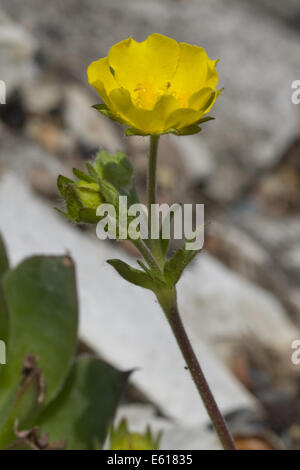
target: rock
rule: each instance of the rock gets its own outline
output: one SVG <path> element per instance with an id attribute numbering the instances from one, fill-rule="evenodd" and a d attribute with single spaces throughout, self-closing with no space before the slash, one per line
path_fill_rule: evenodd
<path id="1" fill-rule="evenodd" d="M 58 198 L 59 193 L 57 187 L 57 177 L 53 174 L 46 170 L 41 168 L 33 168 L 28 175 L 28 179 L 30 184 L 34 191 L 43 196 L 51 199 Z"/>
<path id="2" fill-rule="evenodd" d="M 151 292 L 144 290 L 125 282 L 105 263 L 106 259 L 119 257 L 130 263 L 134 261 L 109 243 L 99 241 L 77 230 L 43 202 L 34 197 L 21 180 L 6 172 L 0 183 L 0 207 L 1 227 L 13 264 L 32 254 L 58 254 L 67 251 L 73 256 L 76 264 L 80 304 L 80 335 L 83 341 L 111 363 L 124 370 L 137 369 L 132 375 L 132 381 L 165 415 L 188 427 L 207 425 L 208 418 L 177 346 L 165 319 Z M 220 314 L 228 317 L 227 309 L 235 307 L 235 318 L 242 307 L 242 299 L 230 301 L 223 298 L 216 288 L 221 292 L 221 282 L 226 282 L 226 270 L 207 258 L 191 280 L 191 273 L 187 273 L 187 282 L 181 284 L 179 295 L 180 303 L 185 306 L 184 317 L 193 343 L 221 409 L 225 414 L 240 409 L 256 409 L 256 402 L 247 391 L 243 388 L 215 355 L 215 337 L 207 324 L 204 329 L 209 333 L 208 340 L 204 340 L 204 334 L 198 331 L 205 322 L 215 326 L 214 315 L 218 309 Z M 216 301 L 215 305 L 207 306 L 199 318 L 199 284 L 206 286 L 202 290 L 204 297 L 202 304 Z M 237 280 L 228 273 L 229 279 L 227 284 L 232 295 L 237 294 Z M 267 297 L 265 308 L 274 308 L 276 321 L 277 304 Z M 258 294 L 257 308 L 264 313 Z M 245 287 L 241 294 L 246 296 L 250 289 Z M 208 343 L 213 337 L 213 347 Z M 186 294 L 181 293 L 183 288 L 187 290 Z M 216 282 L 211 275 L 217 276 Z M 249 315 L 251 309 L 248 304 Z M 227 295 L 224 289 L 223 296 Z"/>
<path id="3" fill-rule="evenodd" d="M 30 0 L 22 4 L 17 0 L 4 0 L 5 7 L 19 17 L 31 21 L 50 61 L 59 62 L 86 83 L 85 70 L 90 61 L 106 55 L 111 45 L 131 35 L 138 40 L 142 40 L 154 31 L 169 35 L 181 41 L 203 45 L 211 57 L 219 58 L 220 85 L 226 88 L 211 113 L 217 120 L 203 125 L 203 130 L 196 138 L 204 142 L 204 147 L 208 149 L 207 159 L 213 153 L 218 174 L 218 182 L 222 181 L 223 162 L 230 159 L 232 167 L 236 166 L 236 170 L 225 180 L 230 182 L 219 187 L 211 181 L 210 194 L 219 201 L 234 199 L 260 170 L 276 163 L 289 144 L 299 133 L 295 106 L 291 104 L 291 82 L 299 77 L 299 40 L 294 30 L 289 31 L 287 27 L 271 15 L 267 15 L 247 2 L 239 2 L 235 0 L 171 1 L 158 2 L 154 0 L 127 0 L 125 10 L 123 0 L 116 0 L 112 3 L 88 0 L 88 8 L 77 8 L 62 3 L 59 8 L 52 2 L 48 2 L 44 9 L 40 10 L 38 0 Z M 42 33 L 46 16 L 48 26 L 60 35 L 60 47 L 54 47 L 46 34 Z M 296 17 L 297 6 L 289 9 L 284 2 L 264 0 L 272 9 L 279 8 Z M 74 26 L 79 14 L 81 35 Z M 233 181 L 243 178 L 242 171 L 246 177 L 241 182 Z M 295 5 L 289 0 L 288 5 Z"/>
<path id="4" fill-rule="evenodd" d="M 28 81 L 32 80 L 35 74 L 36 70 L 34 63 L 34 55 L 37 49 L 36 43 L 32 36 L 23 28 L 19 25 L 10 21 L 1 9 L 0 14 L 0 66 L 1 74 L 0 79 L 5 82 L 7 96 L 24 85 Z"/>
<path id="5" fill-rule="evenodd" d="M 26 135 L 37 142 L 40 145 L 47 151 L 51 153 L 58 154 L 65 154 L 71 153 L 73 150 L 74 152 L 75 144 L 74 140 L 71 135 L 62 128 L 54 124 L 53 122 L 39 119 L 37 118 L 28 120 L 25 130 L 25 135 Z"/>
<path id="6" fill-rule="evenodd" d="M 213 155 L 204 140 L 200 140 L 197 136 L 193 135 L 178 139 L 177 137 L 173 135 L 169 137 L 181 160 L 182 160 L 182 164 L 185 168 L 187 179 L 187 185 L 189 184 L 193 185 L 205 181 L 213 175 L 216 166 L 216 162 Z"/>
<path id="7" fill-rule="evenodd" d="M 83 90 L 76 86 L 66 86 L 65 93 L 65 97 L 64 118 L 66 127 L 75 138 L 80 142 L 96 149 L 96 150 L 100 147 L 108 150 L 114 152 L 123 148 L 122 143 L 113 124 L 110 121 L 95 110 L 90 107 L 96 102 L 88 96 Z"/>
<path id="8" fill-rule="evenodd" d="M 236 351 L 237 342 L 243 342 L 247 337 L 250 342 L 252 337 L 256 338 L 267 347 L 273 350 L 286 359 L 286 363 L 290 364 L 291 344 L 297 335 L 297 329 L 289 320 L 284 309 L 273 295 L 241 278 L 229 270 L 213 257 L 202 254 L 192 268 L 186 272 L 179 284 L 179 302 L 184 322 L 192 340 L 200 339 L 207 344 L 214 345 L 214 349 L 225 362 L 233 357 Z M 270 325 L 272 325 L 272 334 L 270 334 Z"/>
<path id="9" fill-rule="evenodd" d="M 206 248 L 221 260 L 229 267 L 244 277 L 274 293 L 287 310 L 292 319 L 297 319 L 300 313 L 299 274 L 297 248 L 300 243 L 300 229 L 298 217 L 294 215 L 269 216 L 260 211 L 257 206 L 245 203 L 243 208 L 232 213 L 211 224 L 206 240 Z"/>
<path id="10" fill-rule="evenodd" d="M 52 156 L 38 145 L 28 139 L 16 134 L 11 134 L 4 130 L 3 132 L 0 150 L 0 163 L 2 163 L 8 168 L 23 178 L 26 178 L 29 172 L 34 168 L 41 168 L 46 170 L 51 174 L 56 176 L 61 173 L 66 174 L 66 176 L 71 176 L 70 169 L 64 165 L 57 159 Z"/>
<path id="11" fill-rule="evenodd" d="M 39 75 L 39 79 L 24 85 L 22 92 L 22 95 L 25 108 L 28 112 L 39 114 L 46 114 L 50 112 L 59 108 L 62 104 L 63 95 L 62 88 L 59 84 L 52 81 L 47 80 L 46 77 L 40 76 Z"/>

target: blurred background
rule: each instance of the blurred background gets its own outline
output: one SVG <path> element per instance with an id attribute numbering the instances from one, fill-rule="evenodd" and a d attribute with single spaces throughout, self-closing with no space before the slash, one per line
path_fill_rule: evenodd
<path id="1" fill-rule="evenodd" d="M 204 250 L 179 283 L 179 302 L 183 318 L 218 402 L 241 449 L 300 449 L 300 367 L 291 363 L 292 341 L 300 338 L 300 107 L 291 103 L 292 81 L 300 79 L 300 3 L 294 0 L 206 0 L 57 0 L 50 2 L 38 0 L 2 0 L 0 8 L 0 77 L 7 85 L 7 103 L 0 106 L 0 229 L 14 264 L 34 253 L 70 253 L 76 262 L 80 305 L 82 349 L 90 349 L 121 369 L 136 369 L 117 417 L 126 416 L 132 428 L 140 431 L 149 423 L 153 429 L 164 429 L 161 448 L 197 449 L 215 448 L 219 446 L 167 324 L 151 294 L 125 283 L 105 263 L 105 259 L 119 257 L 132 263 L 137 255 L 127 243 L 99 242 L 94 228 L 72 226 L 52 209 L 60 203 L 55 181 L 59 173 L 70 176 L 73 167 L 81 168 L 99 149 L 122 150 L 131 156 L 135 168 L 137 188 L 145 200 L 148 140 L 140 137 L 125 137 L 123 129 L 90 109 L 99 100 L 87 83 L 86 68 L 90 62 L 105 55 L 114 43 L 130 36 L 140 41 L 153 32 L 163 33 L 178 40 L 204 46 L 211 58 L 219 58 L 220 85 L 226 89 L 211 113 L 217 119 L 203 127 L 200 135 L 179 138 L 165 135 L 161 140 L 158 177 L 160 201 L 204 203 L 207 223 Z"/>

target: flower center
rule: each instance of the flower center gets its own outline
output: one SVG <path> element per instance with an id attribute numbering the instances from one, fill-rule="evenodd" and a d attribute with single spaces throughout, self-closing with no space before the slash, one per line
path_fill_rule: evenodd
<path id="1" fill-rule="evenodd" d="M 132 100 L 135 106 L 149 110 L 153 109 L 160 96 L 166 94 L 171 85 L 168 81 L 165 86 L 161 87 L 156 87 L 153 83 L 137 83 L 133 91 Z"/>

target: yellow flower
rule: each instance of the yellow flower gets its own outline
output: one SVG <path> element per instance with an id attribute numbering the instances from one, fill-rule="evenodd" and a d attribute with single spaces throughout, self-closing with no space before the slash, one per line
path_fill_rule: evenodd
<path id="1" fill-rule="evenodd" d="M 153 34 L 140 44 L 130 37 L 114 45 L 110 50 L 107 57 L 98 60 L 90 64 L 87 71 L 89 83 L 96 89 L 105 104 L 94 106 L 102 113 L 128 126 L 127 134 L 158 135 L 167 133 L 188 134 L 199 132 L 198 124 L 212 118 L 202 118 L 210 111 L 221 91 L 216 89 L 218 81 L 216 66 L 218 61 L 210 59 L 203 48 L 183 43 L 178 43 L 174 40 L 159 34 Z"/>

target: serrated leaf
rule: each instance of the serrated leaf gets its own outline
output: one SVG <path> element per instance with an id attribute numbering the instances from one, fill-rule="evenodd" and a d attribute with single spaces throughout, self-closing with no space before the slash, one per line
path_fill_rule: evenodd
<path id="1" fill-rule="evenodd" d="M 74 364 L 61 392 L 54 402 L 48 407 L 40 418 L 38 424 L 49 436 L 50 442 L 67 438 L 67 450 L 89 450 L 103 445 L 109 426 L 113 419 L 117 405 L 129 374 L 117 370 L 103 361 L 93 358 L 80 358 Z"/>
<path id="2" fill-rule="evenodd" d="M 83 205 L 74 187 L 70 185 L 68 185 L 65 190 L 65 196 L 64 194 L 67 209 L 69 214 L 70 218 L 76 222 L 80 222 L 79 214 L 79 210 L 83 207 Z"/>
<path id="3" fill-rule="evenodd" d="M 101 217 L 97 216 L 96 213 L 95 209 L 89 208 L 81 208 L 79 211 L 79 217 L 82 222 L 89 224 L 93 224 L 98 223 L 101 219 Z"/>
<path id="4" fill-rule="evenodd" d="M 164 270 L 164 275 L 167 283 L 171 286 L 175 286 L 179 280 L 184 270 L 188 265 L 201 250 L 186 250 L 185 246 L 175 252 L 171 258 L 166 262 Z"/>
<path id="5" fill-rule="evenodd" d="M 98 180 L 98 176 L 96 171 L 92 164 L 90 162 L 86 162 L 86 166 L 89 174 L 93 179 Z"/>
<path id="6" fill-rule="evenodd" d="M 126 263 L 118 259 L 111 259 L 106 262 L 115 268 L 115 270 L 127 281 L 138 286 L 154 291 L 156 290 L 156 286 L 153 280 L 147 273 L 132 267 Z"/>
<path id="7" fill-rule="evenodd" d="M 97 172 L 101 179 L 105 180 L 112 184 L 117 188 L 124 188 L 128 187 L 131 183 L 132 176 L 133 170 L 131 163 L 129 159 L 125 154 L 121 152 L 117 152 L 116 155 L 112 155 L 105 151 L 100 151 L 95 162 L 95 168 Z"/>
<path id="8" fill-rule="evenodd" d="M 89 183 L 93 183 L 97 182 L 97 179 L 75 168 L 73 168 L 73 174 L 79 179 L 85 181 Z"/>
<path id="9" fill-rule="evenodd" d="M 65 197 L 67 187 L 71 184 L 74 184 L 74 181 L 62 175 L 59 175 L 57 179 L 57 185 L 61 195 L 64 197 Z"/>
<path id="10" fill-rule="evenodd" d="M 111 204 L 116 208 L 118 208 L 119 204 L 119 193 L 117 189 L 110 183 L 107 181 L 101 180 L 100 183 L 100 190 L 106 202 Z"/>

